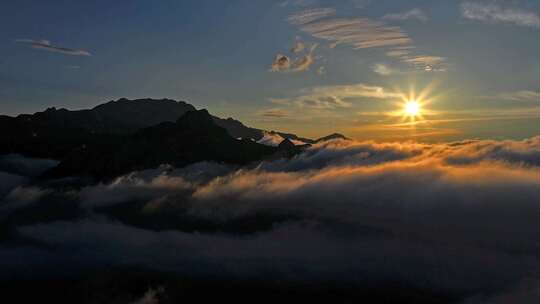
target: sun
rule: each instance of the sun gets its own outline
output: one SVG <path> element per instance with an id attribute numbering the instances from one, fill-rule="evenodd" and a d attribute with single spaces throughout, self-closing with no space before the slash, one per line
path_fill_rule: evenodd
<path id="1" fill-rule="evenodd" d="M 410 100 L 406 102 L 404 106 L 404 112 L 407 116 L 411 117 L 415 117 L 420 115 L 421 113 L 421 105 L 418 101 L 414 100 Z"/>
<path id="2" fill-rule="evenodd" d="M 398 118 L 404 124 L 413 126 L 420 124 L 428 123 L 433 116 L 438 114 L 438 112 L 431 109 L 430 107 L 432 103 L 439 99 L 443 95 L 433 95 L 433 91 L 435 90 L 436 82 L 433 82 L 419 92 L 416 91 L 414 84 L 411 84 L 408 92 L 402 90 L 398 87 L 394 89 L 396 94 L 399 95 L 399 99 L 393 103 L 396 107 L 394 111 L 388 113 L 390 117 Z"/>

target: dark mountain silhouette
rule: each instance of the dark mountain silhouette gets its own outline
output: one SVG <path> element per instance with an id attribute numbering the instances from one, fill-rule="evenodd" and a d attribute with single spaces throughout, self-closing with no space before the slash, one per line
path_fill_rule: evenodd
<path id="1" fill-rule="evenodd" d="M 285 138 L 278 146 L 279 149 L 288 150 L 294 149 L 296 146 L 290 141 L 292 140 Z"/>
<path id="2" fill-rule="evenodd" d="M 320 138 L 314 141 L 317 143 L 326 141 L 339 139 L 344 140 L 350 140 L 350 139 L 343 135 L 338 133 L 333 133 L 333 134 L 323 137 Z"/>
<path id="3" fill-rule="evenodd" d="M 33 114 L 23 114 L 16 117 L 0 116 L 0 154 L 18 153 L 28 156 L 62 159 L 74 150 L 79 148 L 112 140 L 117 135 L 131 134 L 142 128 L 146 128 L 164 122 L 174 122 L 186 112 L 196 110 L 194 106 L 182 101 L 176 101 L 168 99 L 145 99 L 129 100 L 124 98 L 116 101 L 111 101 L 97 106 L 91 109 L 72 111 L 65 109 L 50 108 L 44 111 Z M 213 116 L 213 121 L 219 126 L 226 129 L 231 137 L 258 140 L 264 136 L 265 131 L 248 127 L 233 118 L 223 119 Z M 307 142 L 314 142 L 309 139 L 302 139 L 293 134 L 282 133 L 276 132 L 285 138 L 297 139 Z"/>
<path id="4" fill-rule="evenodd" d="M 223 119 L 218 117 L 213 117 L 215 123 L 219 126 L 227 130 L 230 135 L 235 138 L 252 139 L 256 141 L 260 140 L 264 135 L 264 131 L 259 129 L 248 127 L 241 122 L 232 118 Z"/>
<path id="5" fill-rule="evenodd" d="M 309 144 L 337 138 L 345 139 L 343 135 L 335 134 L 316 140 L 301 138 L 293 134 L 270 131 L 286 139 L 277 147 L 267 147 L 253 142 L 262 138 L 267 131 L 248 127 L 233 118 L 223 119 L 211 115 L 205 110 L 198 111 L 190 104 L 167 99 L 141 99 L 135 100 L 121 99 L 99 105 L 91 109 L 74 111 L 52 108 L 31 115 L 23 114 L 16 117 L 0 116 L 0 155 L 14 153 L 32 157 L 52 158 L 62 160 L 59 166 L 47 174 L 51 176 L 84 175 L 99 178 L 112 177 L 132 171 L 154 167 L 164 163 L 181 166 L 200 161 L 213 161 L 237 164 L 243 164 L 267 158 L 292 157 L 310 145 L 295 146 L 291 140 L 299 140 Z"/>
<path id="6" fill-rule="evenodd" d="M 133 100 L 122 99 L 99 105 L 92 109 L 72 111 L 65 109 L 50 108 L 44 111 L 33 114 L 23 114 L 16 117 L 0 116 L 0 154 L 16 153 L 29 156 L 61 159 L 75 149 L 100 142 L 107 141 L 106 137 L 114 137 L 114 135 L 132 133 L 139 129 L 167 121 L 174 121 L 187 112 L 195 110 L 193 106 L 186 103 L 165 99 L 159 100 L 147 99 Z"/>
<path id="7" fill-rule="evenodd" d="M 68 155 L 58 166 L 47 173 L 48 177 L 61 177 L 74 175 L 81 176 L 88 176 L 100 179 L 113 177 L 133 171 L 153 168 L 165 163 L 180 167 L 193 163 L 207 160 L 242 165 L 254 161 L 261 160 L 275 153 L 278 149 L 258 144 L 250 140 L 238 140 L 231 137 L 226 130 L 216 125 L 212 116 L 205 110 L 187 112 L 175 122 L 165 122 L 152 127 L 144 128 L 129 135 L 117 135 L 95 145 L 80 147 Z"/>

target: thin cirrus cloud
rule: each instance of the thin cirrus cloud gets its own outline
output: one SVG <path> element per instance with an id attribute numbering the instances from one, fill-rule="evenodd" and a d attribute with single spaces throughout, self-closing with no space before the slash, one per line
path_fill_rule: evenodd
<path id="1" fill-rule="evenodd" d="M 506 8 L 494 3 L 489 3 L 489 4 L 477 2 L 465 2 L 461 4 L 461 9 L 463 17 L 470 20 L 474 20 L 489 23 L 506 23 L 520 26 L 536 28 L 540 29 L 540 16 L 536 13 L 517 8 Z"/>
<path id="2" fill-rule="evenodd" d="M 259 112 L 258 115 L 265 118 L 285 118 L 290 116 L 290 113 L 287 111 L 280 108 L 273 108 L 269 109 L 266 109 Z"/>
<path id="3" fill-rule="evenodd" d="M 301 90 L 297 96 L 291 98 L 273 99 L 269 100 L 273 103 L 277 104 L 302 108 L 307 108 L 323 110 L 329 110 L 341 108 L 347 108 L 351 107 L 354 100 L 363 98 L 380 99 L 402 98 L 401 94 L 387 91 L 384 87 L 372 86 L 361 83 L 358 84 L 323 86 L 306 89 Z"/>
<path id="4" fill-rule="evenodd" d="M 418 8 L 414 8 L 414 9 L 404 12 L 398 13 L 388 14 L 382 17 L 383 20 L 393 20 L 397 21 L 414 20 L 425 22 L 429 20 L 428 16 L 420 9 Z"/>
<path id="5" fill-rule="evenodd" d="M 523 90 L 519 91 L 511 92 L 506 92 L 502 93 L 492 96 L 487 96 L 483 97 L 486 98 L 493 99 L 493 98 L 497 99 L 513 101 L 534 102 L 540 102 L 540 92 L 529 90 Z"/>
<path id="6" fill-rule="evenodd" d="M 318 8 L 305 10 L 287 17 L 288 22 L 298 27 L 301 31 L 309 34 L 315 38 L 328 41 L 331 49 L 339 45 L 350 45 L 354 49 L 387 48 L 386 55 L 425 71 L 442 70 L 446 59 L 440 56 L 422 55 L 417 55 L 413 54 L 414 45 L 412 40 L 408 34 L 401 28 L 397 26 L 390 26 L 381 21 L 378 21 L 363 17 L 345 18 L 340 18 L 336 17 L 336 10 L 331 8 Z M 387 15 L 386 19 L 395 19 L 413 18 L 427 20 L 427 16 L 420 10 L 413 10 L 400 15 Z M 434 63 L 442 67 L 433 67 Z M 435 63 L 433 58 L 437 58 Z"/>
<path id="7" fill-rule="evenodd" d="M 380 22 L 374 21 L 367 18 L 326 18 L 334 15 L 336 10 L 328 9 L 317 9 L 302 12 L 289 17 L 289 22 L 299 26 L 302 31 L 308 33 L 314 37 L 332 42 L 330 47 L 335 47 L 340 44 L 347 44 L 351 45 L 356 49 L 360 49 L 376 47 L 408 45 L 412 43 L 410 37 L 398 27 L 389 27 Z"/>
<path id="8" fill-rule="evenodd" d="M 48 40 L 44 40 L 22 39 L 17 39 L 16 42 L 26 44 L 35 49 L 43 50 L 47 51 L 52 52 L 75 56 L 92 56 L 92 54 L 88 51 L 80 49 L 76 49 L 58 46 L 54 45 Z"/>

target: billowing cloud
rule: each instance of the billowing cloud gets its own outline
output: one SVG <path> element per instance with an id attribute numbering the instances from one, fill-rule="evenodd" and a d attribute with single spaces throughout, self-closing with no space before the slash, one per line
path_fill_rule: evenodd
<path id="1" fill-rule="evenodd" d="M 54 160 L 46 159 L 40 159 L 24 157 L 20 155 L 9 154 L 7 155 L 0 155 L 0 209 L 4 207 L 8 201 L 12 204 L 17 205 L 20 200 L 25 202 L 32 201 L 32 198 L 38 199 L 39 197 L 35 195 L 40 192 L 38 188 L 27 188 L 23 186 L 30 180 L 28 178 L 37 177 L 49 169 L 57 165 L 59 162 Z"/>
<path id="2" fill-rule="evenodd" d="M 19 175 L 33 177 L 39 176 L 47 170 L 59 164 L 59 161 L 48 159 L 30 158 L 15 154 L 9 154 L 7 155 L 0 155 L 0 171 L 3 171 Z"/>
<path id="3" fill-rule="evenodd" d="M 79 56 L 91 56 L 92 54 L 88 51 L 80 49 L 76 49 L 52 45 L 50 41 L 46 40 L 19 39 L 15 42 L 27 44 L 33 48 L 53 52 L 60 53 L 68 55 Z"/>
<path id="4" fill-rule="evenodd" d="M 263 138 L 262 138 L 258 141 L 257 142 L 261 144 L 269 146 L 273 146 L 275 147 L 279 145 L 285 138 L 276 133 L 270 132 L 265 132 Z M 306 143 L 299 140 L 291 140 L 292 143 L 296 145 L 305 145 Z"/>
<path id="5" fill-rule="evenodd" d="M 488 23 L 507 23 L 527 27 L 540 28 L 540 16 L 533 12 L 517 8 L 506 8 L 494 3 L 476 2 L 468 1 L 461 4 L 462 16 L 467 19 L 485 22 Z"/>
<path id="6" fill-rule="evenodd" d="M 520 141 L 498 141 L 476 140 L 436 144 L 404 143 L 380 143 L 336 140 L 316 145 L 290 160 L 282 159 L 263 163 L 259 166 L 233 170 L 204 179 L 192 178 L 193 168 L 184 173 L 165 167 L 137 174 L 137 182 L 133 182 L 133 174 L 121 178 L 108 185 L 91 186 L 82 192 L 94 192 L 93 198 L 85 197 L 85 201 L 100 200 L 106 195 L 116 196 L 110 189 L 126 183 L 144 205 L 124 206 L 126 213 L 143 215 L 145 219 L 114 221 L 114 213 L 105 217 L 91 217 L 69 221 L 27 224 L 17 228 L 21 235 L 48 245 L 40 250 L 39 259 L 29 258 L 33 251 L 17 247 L 17 256 L 24 256 L 24 267 L 39 270 L 39 262 L 49 265 L 66 265 L 66 261 L 75 265 L 97 266 L 102 265 L 142 266 L 161 271 L 255 278 L 278 277 L 282 280 L 303 281 L 339 280 L 352 285 L 388 281 L 408 287 L 451 294 L 454 299 L 505 299 L 504 295 L 495 295 L 504 290 L 510 290 L 525 280 L 540 274 L 540 243 L 535 236 L 540 226 L 538 207 L 540 200 L 540 137 Z M 188 221 L 195 231 L 146 229 L 144 223 L 162 222 L 162 217 L 151 218 L 155 214 L 164 214 L 180 223 Z M 208 225 L 236 227 L 250 237 L 203 231 Z M 0 247 L 0 265 L 8 270 L 15 269 L 15 264 L 7 264 L 6 256 L 14 255 L 13 250 Z M 526 300 L 533 295 L 530 288 L 512 293 Z M 161 191 L 150 194 L 136 190 L 158 187 Z M 184 182 L 178 183 L 178 178 L 191 183 L 187 192 Z M 207 164 L 198 169 L 215 167 Z M 126 204 L 117 199 L 115 205 Z"/>
<path id="7" fill-rule="evenodd" d="M 429 18 L 427 16 L 422 10 L 418 8 L 414 8 L 414 9 L 407 11 L 399 13 L 388 14 L 383 16 L 382 19 L 385 20 L 401 21 L 408 20 L 416 20 L 424 22 L 428 21 Z"/>
<path id="8" fill-rule="evenodd" d="M 174 169 L 168 165 L 163 165 L 157 169 L 136 172 L 116 178 L 112 183 L 85 187 L 80 191 L 79 195 L 82 208 L 91 208 L 101 207 L 118 204 L 123 202 L 147 200 L 169 195 L 186 193 L 191 191 L 200 183 L 206 182 L 210 179 L 229 173 L 232 167 L 218 164 L 202 162 L 179 169 Z"/>
<path id="9" fill-rule="evenodd" d="M 23 184 L 27 181 L 27 178 L 26 178 L 22 176 L 0 171 L 0 202 L 2 202 L 5 196 L 11 192 L 14 189 Z"/>
<path id="10" fill-rule="evenodd" d="M 0 206 L 0 213 L 8 213 L 14 210 L 20 209 L 30 205 L 37 202 L 51 191 L 37 187 L 27 186 L 29 187 L 22 186 L 18 186 L 13 189 L 1 200 L 2 204 Z"/>
<path id="11" fill-rule="evenodd" d="M 0 265 L 8 274 L 21 273 L 22 269 L 31 269 L 34 273 L 69 264 L 69 271 L 98 268 L 103 265 L 134 266 L 170 272 L 219 275 L 251 278 L 261 274 L 304 281 L 338 278 L 349 284 L 389 281 L 427 290 L 451 291 L 471 299 L 484 299 L 470 294 L 481 293 L 488 299 L 504 301 L 506 295 L 492 295 L 513 287 L 529 277 L 540 274 L 540 243 L 535 236 L 540 226 L 540 216 L 537 211 L 540 200 L 540 137 L 519 141 L 473 140 L 440 144 L 402 143 L 382 143 L 336 140 L 315 145 L 293 159 L 280 159 L 241 169 L 210 163 L 202 163 L 179 169 L 166 166 L 120 177 L 110 183 L 88 186 L 78 190 L 69 190 L 84 210 L 92 210 L 71 220 L 26 222 L 16 229 L 23 238 L 35 240 L 45 247 L 0 247 Z M 39 201 L 43 191 L 63 191 L 62 187 L 56 190 L 22 187 L 11 196 Z M 528 288 L 511 294 L 526 299 L 533 295 Z M 39 214 L 47 213 L 47 201 L 41 201 Z M 112 214 L 103 207 L 122 208 Z M 245 233 L 250 237 L 239 237 L 233 233 Z M 217 232 L 234 231 L 227 234 Z"/>
<path id="12" fill-rule="evenodd" d="M 131 304 L 158 304 L 160 303 L 159 298 L 164 292 L 164 288 L 163 287 L 160 287 L 156 288 L 149 288 L 140 299 L 137 300 L 130 303 Z"/>

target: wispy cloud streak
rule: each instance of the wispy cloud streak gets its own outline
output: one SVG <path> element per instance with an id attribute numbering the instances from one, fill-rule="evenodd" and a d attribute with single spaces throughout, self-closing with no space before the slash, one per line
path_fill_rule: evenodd
<path id="1" fill-rule="evenodd" d="M 540 28 L 540 16 L 532 12 L 517 8 L 505 8 L 493 3 L 489 4 L 474 2 L 463 2 L 461 8 L 463 17 L 467 19 L 480 21 L 490 23 L 508 23 L 520 26 L 538 28 Z"/>
<path id="2" fill-rule="evenodd" d="M 288 19 L 289 23 L 298 26 L 301 31 L 307 33 L 313 37 L 323 40 L 328 41 L 330 48 L 334 48 L 340 45 L 349 45 L 354 49 L 387 48 L 386 55 L 402 62 L 413 65 L 416 68 L 427 71 L 440 70 L 444 70 L 446 68 L 434 67 L 433 58 L 437 58 L 436 64 L 443 65 L 445 58 L 438 56 L 425 55 L 421 54 L 414 55 L 412 51 L 414 47 L 412 39 L 401 27 L 388 25 L 382 21 L 378 21 L 363 17 L 345 18 L 336 17 L 336 11 L 331 8 L 322 8 L 302 11 L 292 15 Z M 414 10 L 400 14 L 387 15 L 384 19 L 400 20 L 415 19 L 426 21 L 428 17 L 420 10 Z M 426 58 L 425 62 L 421 61 Z"/>
<path id="3" fill-rule="evenodd" d="M 427 16 L 421 9 L 417 8 L 404 12 L 398 13 L 388 14 L 382 17 L 383 20 L 396 20 L 400 21 L 409 20 L 416 20 L 424 22 L 428 21 L 429 18 Z"/>
<path id="4" fill-rule="evenodd" d="M 343 85 L 327 86 L 323 86 L 306 89 L 301 90 L 299 95 L 295 97 L 282 99 L 272 99 L 273 103 L 303 108 L 326 109 L 347 108 L 351 107 L 353 101 L 362 98 L 383 99 L 401 98 L 401 94 L 387 91 L 385 88 L 377 86 L 372 86 L 360 83 L 360 84 Z"/>
<path id="5" fill-rule="evenodd" d="M 339 18 L 321 19 L 333 15 L 334 10 L 326 10 L 315 14 L 311 12 L 297 14 L 289 17 L 289 21 L 293 24 L 299 25 L 301 30 L 308 33 L 317 38 L 326 40 L 331 42 L 331 48 L 341 44 L 347 44 L 351 45 L 356 49 L 390 46 L 408 45 L 412 42 L 408 35 L 402 31 L 399 27 L 393 27 L 387 26 L 380 22 L 374 21 L 367 18 Z"/>
<path id="6" fill-rule="evenodd" d="M 17 39 L 16 42 L 26 44 L 30 46 L 35 49 L 38 49 L 53 52 L 69 55 L 76 56 L 91 56 L 92 54 L 88 51 L 80 49 L 76 49 L 58 46 L 51 44 L 51 42 L 47 40 L 43 40 L 21 39 Z"/>

